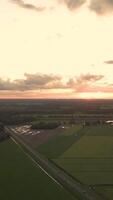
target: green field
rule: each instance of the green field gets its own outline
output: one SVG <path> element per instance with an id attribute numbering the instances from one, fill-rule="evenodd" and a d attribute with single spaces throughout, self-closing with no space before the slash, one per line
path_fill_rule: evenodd
<path id="1" fill-rule="evenodd" d="M 99 187 L 101 186 L 97 187 L 96 188 L 95 190 L 101 194 L 104 196 L 102 197 L 106 197 L 104 198 L 112 200 L 113 198 L 113 185 L 109 186 L 103 186 Z"/>
<path id="2" fill-rule="evenodd" d="M 54 159 L 54 161 L 68 172 L 77 179 L 85 184 L 90 185 L 100 185 L 98 184 L 104 185 L 113 184 L 113 126 L 103 125 L 101 126 L 92 126 L 88 128 L 84 128 L 85 132 L 86 132 L 81 138 L 81 139 L 75 142 L 65 151 L 58 158 Z M 113 189 L 110 189 L 110 192 L 109 191 L 109 189 L 105 187 L 105 192 L 106 194 L 110 193 L 110 197 L 113 192 Z M 112 196 L 111 200 L 112 198 L 113 200 L 113 194 Z"/>
<path id="3" fill-rule="evenodd" d="M 99 126 L 93 126 L 86 131 L 86 135 L 91 136 L 113 136 L 113 126 L 111 125 L 103 125 Z"/>
<path id="4" fill-rule="evenodd" d="M 45 143 L 41 145 L 37 148 L 38 151 L 43 154 L 49 158 L 55 158 L 59 156 L 64 152 L 74 143 L 75 143 L 76 140 L 80 138 L 79 137 L 84 133 L 81 131 L 82 127 L 81 125 L 76 125 L 74 126 L 73 126 L 69 128 L 65 129 L 58 134 L 54 137 L 49 140 Z"/>
<path id="5" fill-rule="evenodd" d="M 12 140 L 6 140 L 8 141 L 1 142 L 0 145 L 0 199 L 3 200 L 37 200 L 53 200 L 51 199 L 58 200 L 75 200 L 75 198 L 69 193 L 58 185 L 51 179 L 39 168 L 36 165 L 22 150 L 22 149 L 17 146 Z"/>

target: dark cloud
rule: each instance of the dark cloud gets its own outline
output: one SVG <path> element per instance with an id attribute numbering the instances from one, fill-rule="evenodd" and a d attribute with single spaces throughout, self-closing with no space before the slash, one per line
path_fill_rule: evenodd
<path id="1" fill-rule="evenodd" d="M 113 64 L 113 60 L 109 60 L 107 61 L 103 62 L 106 64 Z"/>
<path id="2" fill-rule="evenodd" d="M 25 91 L 29 90 L 46 89 L 63 88 L 65 88 L 65 85 L 63 84 L 60 76 L 51 75 L 41 74 L 30 74 L 26 73 L 24 74 L 25 78 L 23 79 L 17 79 L 13 81 L 9 80 L 10 79 L 6 80 L 0 79 L 0 90 L 6 90 Z"/>
<path id="3" fill-rule="evenodd" d="M 44 11 L 46 9 L 46 5 L 45 7 L 39 6 L 37 6 L 32 3 L 33 4 L 24 2 L 24 0 L 9 0 L 13 3 L 14 3 L 23 8 L 30 9 L 36 11 Z M 74 9 L 78 8 L 83 5 L 86 1 L 87 0 L 55 0 L 59 2 L 57 3 L 62 3 L 66 4 L 67 7 L 71 10 L 76 10 Z M 38 3 L 38 0 L 37 1 Z"/>
<path id="4" fill-rule="evenodd" d="M 73 78 L 69 80 L 68 85 L 72 86 L 73 85 L 77 86 L 78 84 L 79 86 L 82 85 L 90 83 L 93 83 L 100 80 L 105 76 L 101 75 L 97 75 L 89 74 L 82 75 L 84 74 L 81 75 L 78 77 Z"/>
<path id="5" fill-rule="evenodd" d="M 91 82 L 95 82 L 100 80 L 105 76 L 101 75 L 95 75 L 91 74 L 87 74 L 85 75 L 81 75 L 81 76 L 77 78 L 77 83 L 82 83 Z"/>
<path id="6" fill-rule="evenodd" d="M 52 95 L 53 94 L 52 90 L 57 89 L 58 92 L 60 89 L 66 92 L 68 91 L 73 92 L 71 91 L 75 92 L 75 94 L 79 93 L 90 92 L 107 92 L 105 93 L 113 92 L 113 87 L 112 83 L 110 86 L 107 82 L 105 84 L 104 80 L 101 80 L 105 77 L 103 75 L 85 74 L 83 74 L 77 77 L 73 77 L 69 79 L 68 79 L 66 83 L 63 82 L 63 78 L 59 76 L 55 75 L 40 74 L 36 73 L 37 74 L 31 74 L 25 73 L 23 79 L 18 79 L 11 81 L 10 79 L 4 80 L 1 77 L 0 82 L 0 94 L 6 91 L 7 95 L 9 91 L 10 95 L 11 93 L 15 95 L 18 93 L 19 94 L 25 94 L 24 96 L 29 93 L 30 94 L 36 96 L 37 92 L 36 91 L 44 92 L 44 94 L 48 94 L 47 93 Z"/>
<path id="7" fill-rule="evenodd" d="M 68 81 L 67 85 L 71 88 L 72 88 L 76 91 L 75 92 L 79 93 L 82 92 L 91 92 L 98 91 L 98 89 L 95 85 L 95 83 L 101 80 L 104 76 L 102 75 L 84 74 L 86 75 L 81 75 L 78 77 L 72 78 Z"/>
<path id="8" fill-rule="evenodd" d="M 9 0 L 13 3 L 14 3 L 23 8 L 32 10 L 40 12 L 45 10 L 47 8 L 45 7 L 37 6 L 32 4 L 26 3 L 22 0 Z"/>
<path id="9" fill-rule="evenodd" d="M 89 9 L 95 12 L 100 15 L 108 14 L 112 12 L 113 12 L 113 0 L 89 0 Z M 27 0 L 26 1 L 22 0 L 9 0 L 13 3 L 14 3 L 23 8 L 32 10 L 40 12 L 46 10 L 47 8 L 47 4 L 44 6 L 38 6 L 38 0 L 37 1 L 37 7 L 35 4 L 31 3 L 27 3 Z M 54 0 L 52 1 L 57 1 L 58 3 L 62 3 L 66 5 L 69 9 L 73 11 L 74 10 L 80 7 L 84 4 L 88 2 L 88 0 Z M 48 7 L 51 9 L 52 9 L 52 7 Z M 54 7 L 53 8 L 54 10 Z"/>
<path id="10" fill-rule="evenodd" d="M 29 90 L 44 89 L 62 89 L 80 87 L 81 85 L 85 85 L 93 83 L 102 79 L 104 77 L 101 75 L 94 75 L 90 74 L 82 75 L 78 77 L 72 78 L 67 81 L 68 82 L 64 84 L 62 78 L 62 77 L 56 75 L 38 74 L 31 74 L 25 73 L 24 76 L 26 78 L 22 79 L 17 79 L 12 81 L 9 79 L 6 80 L 0 79 L 0 90 L 12 90 L 25 91 Z"/>
<path id="11" fill-rule="evenodd" d="M 82 5 L 87 1 L 85 0 L 64 0 L 64 3 L 66 3 L 67 7 L 72 10 L 73 10 L 80 7 Z"/>
<path id="12" fill-rule="evenodd" d="M 61 3 L 67 4 L 66 5 L 70 10 L 74 10 L 78 8 L 83 5 L 86 1 L 87 0 L 57 0 Z"/>
<path id="13" fill-rule="evenodd" d="M 72 78 L 67 82 L 69 83 L 67 83 L 70 88 L 73 88 L 75 93 L 91 93 L 89 92 L 93 93 L 94 91 L 94 93 L 98 92 L 107 93 L 112 93 L 113 91 L 113 84 L 109 84 L 109 83 L 104 81 L 104 76 L 102 75 L 87 74 L 83 74 L 78 77 Z"/>
<path id="14" fill-rule="evenodd" d="M 102 15 L 111 13 L 112 11 L 113 13 L 113 0 L 90 0 L 90 4 L 89 8 L 94 11 L 98 14 Z"/>

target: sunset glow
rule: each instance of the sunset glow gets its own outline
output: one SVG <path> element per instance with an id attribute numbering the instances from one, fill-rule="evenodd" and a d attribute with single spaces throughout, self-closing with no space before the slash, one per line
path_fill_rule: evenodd
<path id="1" fill-rule="evenodd" d="M 1 55 L 0 62 L 0 98 L 88 98 L 86 99 L 95 98 L 113 98 L 113 27 L 112 29 L 113 21 L 113 3 L 106 0 L 101 1 L 89 0 L 90 1 L 72 0 L 68 1 L 62 0 L 44 0 L 43 3 L 39 0 L 0 0 L 0 24 L 1 28 L 0 39 L 0 51 Z"/>

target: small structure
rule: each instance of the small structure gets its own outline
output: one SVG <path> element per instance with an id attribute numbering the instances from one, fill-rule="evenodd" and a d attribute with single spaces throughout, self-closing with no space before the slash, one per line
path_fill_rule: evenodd
<path id="1" fill-rule="evenodd" d="M 0 124 L 0 141 L 1 141 L 9 137 L 9 136 L 6 132 L 3 124 L 1 122 Z"/>
<path id="2" fill-rule="evenodd" d="M 90 120 L 89 121 L 85 121 L 84 120 L 83 127 L 87 126 L 100 125 L 101 123 L 101 121 L 99 120 Z"/>
<path id="3" fill-rule="evenodd" d="M 105 123 L 105 124 L 112 125 L 113 125 L 113 120 L 107 120 Z"/>

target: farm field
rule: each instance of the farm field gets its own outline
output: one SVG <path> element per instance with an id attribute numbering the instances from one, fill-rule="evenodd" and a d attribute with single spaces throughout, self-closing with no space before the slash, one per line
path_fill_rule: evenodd
<path id="1" fill-rule="evenodd" d="M 64 152 L 60 156 L 53 160 L 59 165 L 59 166 L 63 168 L 73 176 L 77 179 L 85 184 L 94 186 L 103 185 L 113 185 L 113 127 L 109 125 L 102 125 L 100 126 L 92 126 L 85 128 L 84 129 L 86 133 L 79 140 L 74 143 Z M 112 194 L 113 193 L 113 189 L 109 189 L 109 187 L 104 187 L 105 188 L 104 190 L 107 195 L 108 196 Z M 110 199 L 113 199 L 113 195 L 112 198 Z"/>
<path id="2" fill-rule="evenodd" d="M 5 141 L 0 143 L 0 199 L 7 200 L 21 200 L 25 200 L 25 199 L 29 200 L 33 199 L 34 200 L 36 199 L 41 200 L 48 200 L 52 199 L 57 200 L 76 200 L 73 196 L 54 182 L 39 168 L 37 167 L 35 163 L 31 161 L 28 157 L 22 150 L 22 149 L 17 146 L 11 139 Z"/>
<path id="3" fill-rule="evenodd" d="M 43 154 L 49 158 L 56 158 L 62 154 L 64 152 L 76 141 L 80 138 L 82 134 L 85 134 L 81 131 L 82 127 L 81 125 L 75 125 L 71 127 L 66 127 L 66 128 L 61 130 L 59 129 L 54 130 L 59 132 L 57 133 L 59 134 L 57 134 L 46 142 L 41 145 L 37 148 L 38 151 Z"/>
<path id="4" fill-rule="evenodd" d="M 109 186 L 111 185 L 107 186 L 102 186 L 96 187 L 96 189 L 95 190 L 101 194 L 104 196 L 102 197 L 106 197 L 104 198 L 112 200 L 113 198 L 113 185 Z"/>

